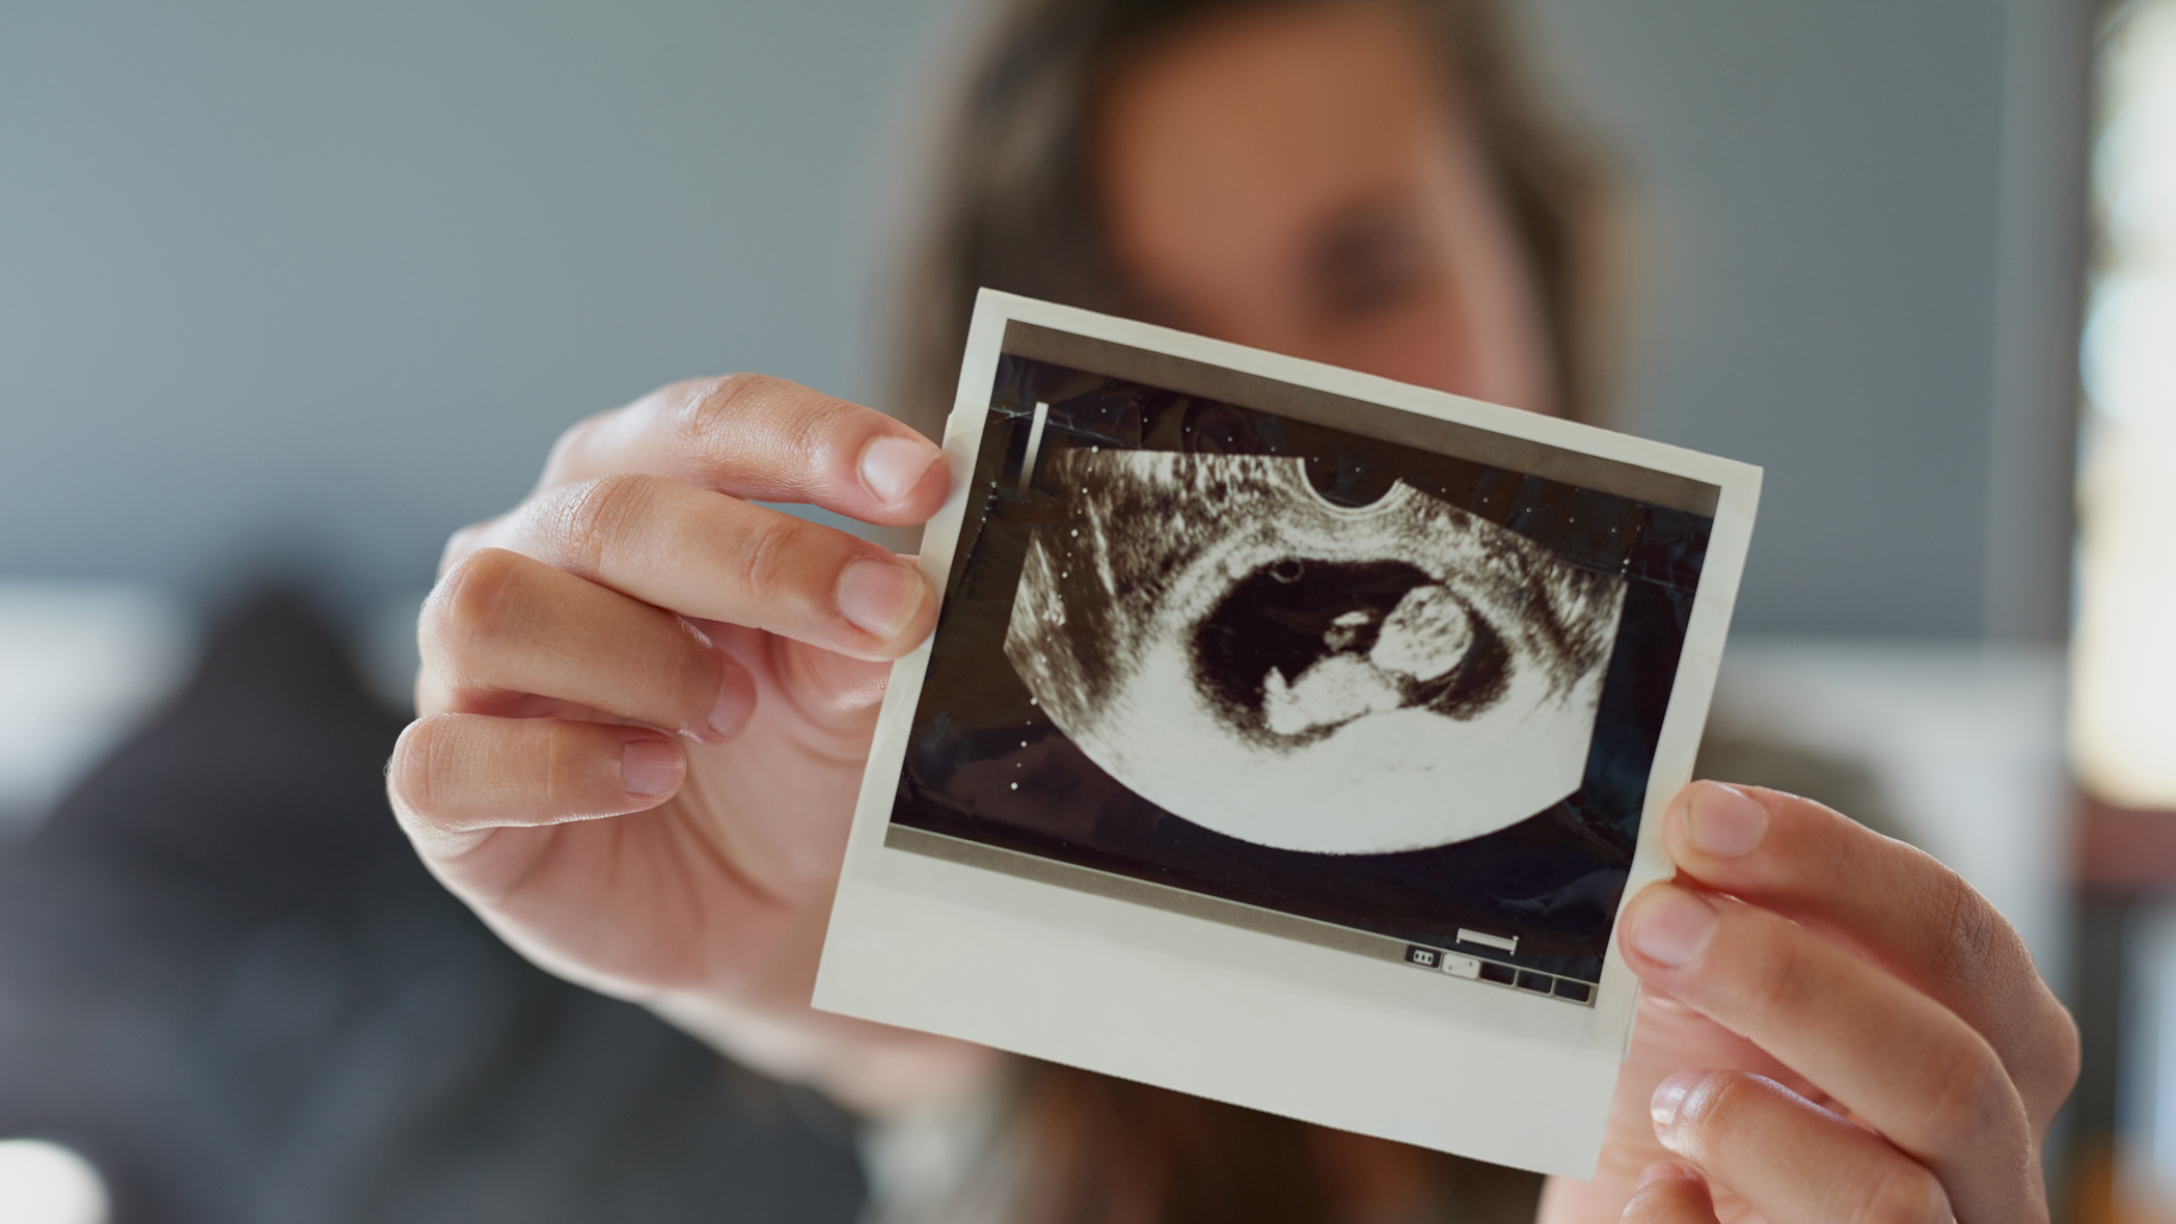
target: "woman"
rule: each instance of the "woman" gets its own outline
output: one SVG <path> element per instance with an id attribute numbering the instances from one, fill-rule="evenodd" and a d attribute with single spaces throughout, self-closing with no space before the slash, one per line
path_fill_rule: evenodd
<path id="1" fill-rule="evenodd" d="M 805 501 L 880 527 L 911 528 L 936 512 L 949 481 L 936 449 L 905 423 L 789 384 L 748 376 L 680 384 L 575 426 L 557 444 L 529 501 L 454 537 L 423 621 L 419 710 L 388 770 L 395 810 L 438 876 L 538 963 L 600 990 L 643 1001 L 754 1065 L 816 1084 L 877 1116 L 1011 1082 L 1013 1106 L 971 1187 L 1001 1217 L 1057 1220 L 1416 1219 L 1488 1180 L 1468 1165 L 1060 1069 L 1015 1067 L 987 1051 L 811 1012 L 804 1003 L 886 667 L 930 632 L 936 602 L 911 564 L 866 541 L 749 503 Z M 1118 312 L 1536 411 L 1595 418 L 1598 261 L 1593 180 L 1523 87 L 1485 0 L 1025 0 L 1002 25 L 969 83 L 925 280 L 912 300 L 901 413 L 926 428 L 948 395 L 970 294 L 981 284 Z M 1697 783 L 1673 801 L 1662 833 L 1681 874 L 1628 905 L 1621 944 L 1648 991 L 1595 1183 L 1552 1182 L 1540 1205 L 1544 1220 L 2045 1220 L 2039 1144 L 2076 1071 L 2076 1035 L 2013 930 L 1950 871 L 1817 805 L 1772 792 Z"/>

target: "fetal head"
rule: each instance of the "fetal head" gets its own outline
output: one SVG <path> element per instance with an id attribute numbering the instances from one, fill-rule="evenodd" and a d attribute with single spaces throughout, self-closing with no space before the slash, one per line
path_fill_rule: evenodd
<path id="1" fill-rule="evenodd" d="M 1282 739 L 1316 737 L 1369 715 L 1430 703 L 1473 654 L 1478 632 L 1471 611 L 1449 590 L 1416 566 L 1397 561 L 1338 562 L 1302 557 L 1283 557 L 1264 563 L 1239 580 L 1202 621 L 1194 636 L 1195 667 L 1204 693 L 1240 730 Z"/>
<path id="2" fill-rule="evenodd" d="M 1466 658 L 1475 636 L 1472 614 L 1445 586 L 1432 584 L 1410 590 L 1384 621 L 1369 659 L 1376 667 L 1426 682 L 1447 675 Z"/>

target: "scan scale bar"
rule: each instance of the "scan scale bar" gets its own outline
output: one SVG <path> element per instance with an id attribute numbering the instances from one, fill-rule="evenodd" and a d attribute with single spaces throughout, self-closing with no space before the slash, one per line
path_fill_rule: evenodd
<path id="1" fill-rule="evenodd" d="M 1456 934 L 1457 942 L 1493 947 L 1508 953 L 1516 954 L 1518 941 L 1516 937 L 1508 937 L 1461 927 Z"/>
<path id="2" fill-rule="evenodd" d="M 1037 402 L 1034 409 L 1017 488 L 1018 495 L 1025 496 L 1033 476 L 1049 414 L 1050 404 L 1046 402 Z"/>

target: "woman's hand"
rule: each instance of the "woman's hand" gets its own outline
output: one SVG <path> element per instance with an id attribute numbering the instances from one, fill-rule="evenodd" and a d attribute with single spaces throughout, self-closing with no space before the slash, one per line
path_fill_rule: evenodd
<path id="1" fill-rule="evenodd" d="M 818 1015 L 805 1002 L 889 663 L 931 632 L 937 603 L 913 563 L 874 544 L 743 500 L 810 503 L 877 525 L 921 524 L 943 503 L 950 479 L 938 449 L 904 424 L 782 381 L 743 376 L 677 385 L 573 427 L 556 444 L 536 491 L 510 513 L 455 534 L 420 622 L 419 719 L 402 735 L 387 772 L 394 809 L 430 868 L 507 940 L 538 963 L 576 981 L 654 1006 L 774 1072 L 819 1080 L 849 1100 L 873 1103 L 936 1063 L 973 1055 L 940 1040 Z"/>
<path id="2" fill-rule="evenodd" d="M 1543 1221 L 1624 1220 L 1642 1224 L 1936 1222 L 1995 1224 L 2048 1220 L 2040 1151 L 2049 1123 L 2077 1077 L 2076 1026 L 2039 977 L 2022 940 L 1980 895 L 1925 853 L 1873 833 L 1815 803 L 1770 791 L 1697 782 L 1672 801 L 1663 831 L 1678 879 L 1648 887 L 1625 909 L 1620 945 L 1646 987 L 1632 1054 L 1621 1077 L 1596 1182 L 1552 1181 L 1543 1201 Z"/>

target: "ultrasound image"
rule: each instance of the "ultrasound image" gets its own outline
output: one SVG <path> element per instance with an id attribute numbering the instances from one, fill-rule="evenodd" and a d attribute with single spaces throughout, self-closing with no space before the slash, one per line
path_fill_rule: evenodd
<path id="1" fill-rule="evenodd" d="M 1399 482 L 1369 505 L 1338 505 L 1314 489 L 1299 458 L 1096 450 L 1061 453 L 1044 470 L 1045 483 L 1068 491 L 1062 517 L 1033 533 L 1007 635 L 1004 652 L 1053 721 L 1089 758 L 1142 797 L 1203 826 L 1255 844 L 1315 853 L 1376 854 L 1452 843 L 1512 825 L 1579 788 L 1625 588 L 1623 577 L 1573 565 L 1533 542 Z"/>

